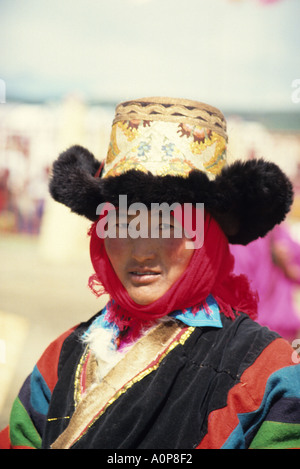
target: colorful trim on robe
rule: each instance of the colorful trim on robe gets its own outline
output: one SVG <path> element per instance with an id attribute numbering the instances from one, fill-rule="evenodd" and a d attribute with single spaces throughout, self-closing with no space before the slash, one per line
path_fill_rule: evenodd
<path id="1" fill-rule="evenodd" d="M 50 344 L 35 366 L 32 372 L 25 381 L 18 395 L 13 404 L 11 413 L 9 426 L 3 430 L 0 449 L 37 449 L 41 448 L 43 430 L 45 426 L 49 405 L 52 393 L 58 378 L 57 373 L 61 350 L 62 346 L 66 339 L 75 329 L 74 327 L 63 334 Z"/>
<path id="2" fill-rule="evenodd" d="M 299 385 L 300 365 L 292 363 L 292 354 L 285 340 L 276 338 L 264 351 L 248 369 L 243 373 L 239 382 L 229 391 L 226 406 L 210 413 L 208 423 L 208 432 L 199 445 L 197 449 L 207 449 L 214 448 L 229 449 L 233 448 L 238 449 L 250 448 L 255 449 L 300 449 L 300 389 Z"/>
<path id="3" fill-rule="evenodd" d="M 171 317 L 180 321 L 184 324 L 191 327 L 210 327 L 223 328 L 220 314 L 220 310 L 218 304 L 212 295 L 209 295 L 207 299 L 202 303 L 193 307 L 188 308 L 184 310 L 177 310 L 170 314 Z M 82 338 L 85 339 L 91 331 L 97 328 L 100 328 L 112 330 L 112 334 L 111 349 L 114 350 L 121 346 L 118 340 L 120 331 L 116 324 L 110 321 L 106 318 L 106 314 L 110 306 L 110 301 L 103 309 L 101 315 L 97 316 L 84 333 Z"/>
<path id="4" fill-rule="evenodd" d="M 259 353 L 253 350 L 253 360 L 247 364 L 241 376 L 237 375 L 236 381 L 222 398 L 223 403 L 208 409 L 206 422 L 200 432 L 203 436 L 198 440 L 197 448 L 222 448 L 226 449 L 259 448 L 300 448 L 300 365 L 293 362 L 293 350 L 287 342 L 266 331 L 269 343 L 264 346 Z M 2 433 L 4 443 L 1 447 L 20 448 L 43 448 L 43 441 L 49 406 L 53 396 L 53 392 L 60 376 L 64 377 L 64 365 L 73 363 L 74 371 L 69 372 L 74 384 L 74 374 L 82 353 L 79 337 L 87 330 L 95 318 L 93 318 L 87 323 L 82 325 L 72 334 L 75 328 L 66 332 L 49 346 L 24 384 L 14 404 L 11 415 L 9 442 L 6 428 Z M 226 333 L 232 334 L 236 327 L 234 323 L 241 324 L 246 321 L 252 327 L 253 322 L 242 315 L 235 320 L 222 319 L 227 324 L 225 330 L 217 327 L 208 335 L 202 334 L 206 344 L 208 337 L 214 336 L 212 344 L 219 344 Z M 189 342 L 197 340 L 197 349 L 207 350 L 207 345 L 203 344 L 201 332 L 194 337 L 195 331 L 182 347 L 189 347 Z M 70 359 L 70 350 L 76 350 L 75 358 Z M 175 348 L 166 359 L 171 360 L 172 355 L 178 347 Z M 68 361 L 65 357 L 67 341 L 68 345 Z M 212 352 L 208 350 L 205 354 Z M 244 359 L 240 358 L 242 364 Z"/>
<path id="5" fill-rule="evenodd" d="M 201 304 L 194 307 L 188 308 L 182 311 L 176 311 L 170 315 L 179 320 L 185 324 L 189 326 L 196 327 L 213 327 L 222 328 L 222 322 L 220 316 L 220 309 L 217 302 L 212 295 L 209 295 L 207 299 Z"/>

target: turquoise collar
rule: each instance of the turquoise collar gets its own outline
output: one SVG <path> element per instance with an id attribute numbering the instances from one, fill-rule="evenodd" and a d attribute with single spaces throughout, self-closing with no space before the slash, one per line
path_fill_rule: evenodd
<path id="1" fill-rule="evenodd" d="M 175 311 L 169 315 L 179 320 L 185 324 L 189 326 L 198 327 L 212 327 L 223 328 L 220 316 L 220 310 L 218 305 L 216 301 L 211 294 L 209 295 L 205 303 L 200 305 L 183 310 Z"/>
<path id="2" fill-rule="evenodd" d="M 221 320 L 219 307 L 212 295 L 209 295 L 206 301 L 194 307 L 188 308 L 184 310 L 177 310 L 169 315 L 179 320 L 188 326 L 197 327 L 210 327 L 223 328 Z M 119 331 L 116 324 L 108 322 L 105 318 L 105 314 L 109 306 L 109 302 L 104 308 L 99 316 L 97 316 L 85 333 L 83 337 L 86 337 L 92 328 L 99 327 L 113 329 L 116 337 L 118 336 Z"/>

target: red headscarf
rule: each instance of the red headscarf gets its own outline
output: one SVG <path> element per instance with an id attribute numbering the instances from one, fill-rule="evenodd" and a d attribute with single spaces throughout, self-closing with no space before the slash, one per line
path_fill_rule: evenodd
<path id="1" fill-rule="evenodd" d="M 233 310 L 246 312 L 250 317 L 255 318 L 257 313 L 257 296 L 250 291 L 248 279 L 244 275 L 237 276 L 232 273 L 234 265 L 234 258 L 230 252 L 227 238 L 217 223 L 209 214 L 205 212 L 204 227 L 204 243 L 201 248 L 195 249 L 189 264 L 187 268 L 181 276 L 164 295 L 149 305 L 140 305 L 134 302 L 130 297 L 117 276 L 110 262 L 105 249 L 104 240 L 97 235 L 96 228 L 97 222 L 92 225 L 90 232 L 91 237 L 90 244 L 90 254 L 95 273 L 89 280 L 89 285 L 97 296 L 107 292 L 118 306 L 119 314 L 140 321 L 150 321 L 164 316 L 176 310 L 182 310 L 205 302 L 209 294 L 213 295 L 221 310 L 226 316 L 234 318 Z"/>

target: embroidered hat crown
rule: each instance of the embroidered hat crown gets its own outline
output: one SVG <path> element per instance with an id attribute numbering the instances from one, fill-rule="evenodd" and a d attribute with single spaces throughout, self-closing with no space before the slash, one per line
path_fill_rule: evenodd
<path id="1" fill-rule="evenodd" d="M 154 175 L 161 176 L 169 175 L 186 177 L 192 169 L 197 169 L 206 173 L 210 180 L 219 174 L 226 163 L 226 146 L 227 142 L 226 123 L 224 116 L 218 109 L 203 103 L 184 99 L 160 98 L 145 98 L 137 100 L 124 102 L 117 106 L 112 128 L 108 152 L 103 170 L 102 177 L 121 175 L 131 169 L 135 169 L 144 172 L 150 172 Z"/>
<path id="2" fill-rule="evenodd" d="M 78 145 L 74 145 L 61 153 L 53 164 L 49 187 L 52 197 L 67 206 L 74 212 L 84 216 L 93 221 L 98 219 L 98 204 L 109 202 L 117 207 L 120 194 L 126 194 L 129 204 L 142 201 L 148 207 L 153 202 L 204 204 L 206 209 L 219 224 L 230 242 L 236 244 L 246 244 L 264 235 L 277 224 L 282 222 L 289 211 L 293 200 L 293 188 L 291 182 L 283 172 L 275 163 L 261 159 L 252 159 L 246 162 L 237 160 L 232 164 L 226 162 L 226 149 L 227 139 L 225 118 L 219 110 L 209 105 L 184 99 L 158 98 L 145 98 L 121 103 L 117 106 L 111 132 L 111 139 L 106 160 L 101 162 L 87 149 Z"/>

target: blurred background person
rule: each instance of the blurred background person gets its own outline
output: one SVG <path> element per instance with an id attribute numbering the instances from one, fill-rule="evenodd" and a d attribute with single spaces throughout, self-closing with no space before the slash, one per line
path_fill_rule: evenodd
<path id="1" fill-rule="evenodd" d="M 284 338 L 292 342 L 297 337 L 300 332 L 300 310 L 296 300 L 296 292 L 300 285 L 300 245 L 291 236 L 288 225 L 285 223 L 274 228 L 266 237 L 257 239 L 247 246 L 237 245 L 232 245 L 230 249 L 235 258 L 235 266 L 234 271 L 237 275 L 242 273 L 246 274 L 251 284 L 253 290 L 257 292 L 259 297 L 258 306 L 258 316 L 257 320 L 261 325 L 266 326 L 270 329 L 277 332 Z"/>

